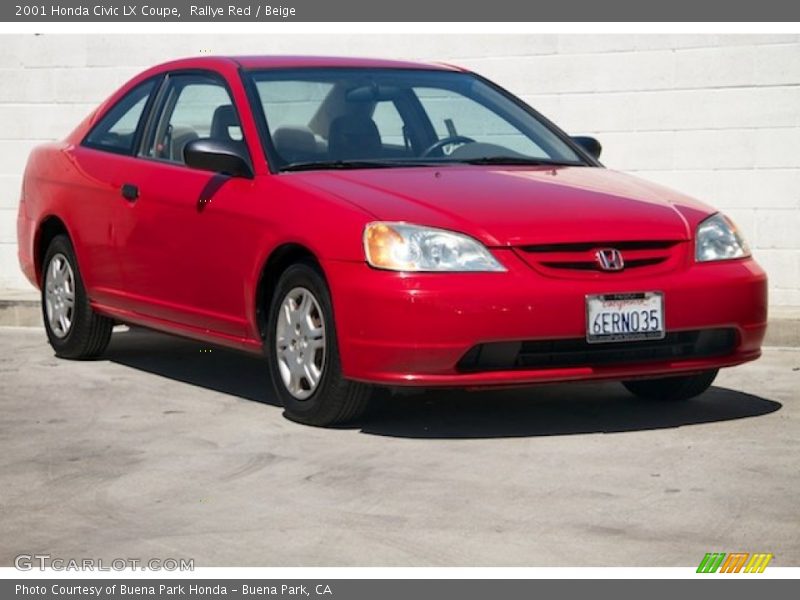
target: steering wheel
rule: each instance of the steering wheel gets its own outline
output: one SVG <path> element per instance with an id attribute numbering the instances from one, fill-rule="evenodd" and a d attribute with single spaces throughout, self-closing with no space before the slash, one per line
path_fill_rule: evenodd
<path id="1" fill-rule="evenodd" d="M 428 157 L 436 151 L 452 144 L 462 144 L 473 143 L 476 141 L 469 137 L 462 135 L 454 135 L 439 140 L 434 143 L 424 150 L 421 155 L 421 159 Z"/>

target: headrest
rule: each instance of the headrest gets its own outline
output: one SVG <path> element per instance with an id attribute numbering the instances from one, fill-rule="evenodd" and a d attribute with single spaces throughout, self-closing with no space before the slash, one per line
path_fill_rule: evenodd
<path id="1" fill-rule="evenodd" d="M 217 107 L 213 115 L 210 133 L 211 138 L 230 140 L 235 139 L 231 137 L 229 128 L 234 127 L 240 127 L 240 125 L 234 109 L 232 105 L 222 105 Z M 241 140 L 240 136 L 235 142 Z"/>
<path id="2" fill-rule="evenodd" d="M 374 158 L 378 156 L 382 148 L 381 139 L 377 127 L 372 119 L 364 115 L 353 114 L 338 117 L 331 122 L 328 139 L 329 156 L 335 160 L 342 160 Z"/>
<path id="3" fill-rule="evenodd" d="M 305 155 L 314 154 L 317 149 L 317 142 L 311 130 L 306 127 L 298 126 L 283 126 L 275 130 L 272 135 L 273 142 L 276 150 L 282 157 L 288 160 L 292 160 L 298 157 L 298 155 Z"/>

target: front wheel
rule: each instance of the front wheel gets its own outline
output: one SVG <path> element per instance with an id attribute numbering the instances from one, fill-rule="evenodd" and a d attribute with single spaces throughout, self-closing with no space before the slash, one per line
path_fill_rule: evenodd
<path id="1" fill-rule="evenodd" d="M 331 302 L 327 285 L 318 267 L 310 262 L 300 262 L 289 267 L 279 278 L 269 311 L 268 326 L 268 358 L 269 368 L 276 394 L 285 408 L 286 416 L 293 420 L 310 425 L 325 426 L 348 422 L 360 416 L 367 407 L 371 390 L 370 386 L 347 380 L 342 376 Z"/>
<path id="2" fill-rule="evenodd" d="M 693 375 L 683 376 L 676 376 L 654 379 L 623 381 L 624 387 L 633 394 L 641 398 L 665 401 L 681 401 L 690 399 L 703 393 L 711 386 L 719 371 L 715 369 Z"/>

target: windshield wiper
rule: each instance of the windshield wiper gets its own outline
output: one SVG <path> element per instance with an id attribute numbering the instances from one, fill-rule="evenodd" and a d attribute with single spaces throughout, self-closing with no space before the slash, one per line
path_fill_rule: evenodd
<path id="1" fill-rule="evenodd" d="M 400 160 L 393 161 L 381 160 L 336 160 L 332 161 L 319 161 L 290 163 L 282 167 L 281 171 L 333 170 L 362 169 L 395 168 L 419 166 L 430 166 L 432 162 Z"/>
<path id="2" fill-rule="evenodd" d="M 476 165 L 515 165 L 538 166 L 585 166 L 584 163 L 578 162 L 562 161 L 550 159 L 519 156 L 486 156 L 484 157 L 460 159 L 452 162 L 457 162 Z"/>
<path id="3" fill-rule="evenodd" d="M 290 163 L 284 166 L 279 170 L 286 171 L 337 170 L 395 168 L 422 166 L 439 166 L 451 164 L 496 165 L 554 166 L 586 166 L 579 162 L 559 161 L 551 159 L 516 156 L 487 156 L 474 158 L 456 159 L 448 159 L 408 160 L 404 159 L 390 160 L 382 160 L 378 159 L 315 161 Z"/>

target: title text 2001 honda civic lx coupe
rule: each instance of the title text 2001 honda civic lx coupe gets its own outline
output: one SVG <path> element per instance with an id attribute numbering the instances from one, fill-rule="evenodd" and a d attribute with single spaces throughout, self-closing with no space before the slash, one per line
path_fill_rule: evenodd
<path id="1" fill-rule="evenodd" d="M 718 369 L 758 358 L 766 324 L 766 279 L 738 230 L 726 216 L 695 200 L 599 165 L 600 144 L 592 138 L 571 138 L 524 103 L 480 76 L 454 67 L 379 60 L 290 57 L 200 57 L 156 66 L 128 82 L 62 141 L 34 149 L 26 169 L 18 218 L 19 256 L 25 275 L 41 289 L 44 323 L 57 356 L 88 359 L 104 352 L 115 322 L 134 324 L 265 355 L 275 390 L 291 419 L 320 426 L 351 420 L 365 408 L 372 385 L 477 387 L 616 378 L 638 397 L 679 400 L 696 396 L 710 386 Z"/>

